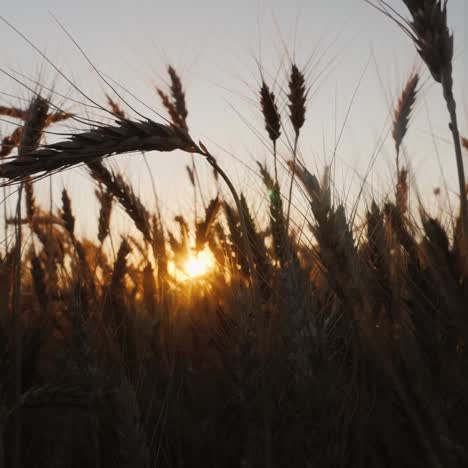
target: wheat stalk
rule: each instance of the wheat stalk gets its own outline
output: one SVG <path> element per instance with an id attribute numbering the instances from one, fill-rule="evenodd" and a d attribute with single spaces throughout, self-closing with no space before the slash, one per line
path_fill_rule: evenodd
<path id="1" fill-rule="evenodd" d="M 53 214 L 47 213 L 35 208 L 37 211 L 32 218 L 24 217 L 18 221 L 16 218 L 10 217 L 6 218 L 7 224 L 12 225 L 18 222 L 23 225 L 30 224 L 31 226 L 38 225 L 54 225 L 63 226 L 63 220 L 55 215 Z"/>
<path id="2" fill-rule="evenodd" d="M 126 118 L 126 116 L 124 112 L 116 101 L 115 101 L 108 95 L 106 95 L 108 105 L 112 112 L 117 118 L 122 119 L 122 120 Z"/>
<path id="3" fill-rule="evenodd" d="M 49 173 L 82 163 L 91 162 L 115 154 L 120 154 L 135 151 L 172 151 L 178 149 L 189 152 L 196 152 L 198 148 L 185 130 L 176 127 L 160 124 L 150 120 L 142 121 L 119 120 L 116 125 L 105 125 L 97 127 L 85 132 L 72 135 L 68 140 L 45 146 L 38 150 L 24 153 L 21 158 L 17 158 L 0 165 L 0 176 L 14 181 L 43 172 Z"/>
<path id="4" fill-rule="evenodd" d="M 126 182 L 121 174 L 115 174 L 108 170 L 100 160 L 87 163 L 91 175 L 95 180 L 104 185 L 107 189 L 118 201 L 123 207 L 143 235 L 146 241 L 151 242 L 152 238 L 151 235 L 150 216 L 148 211 L 140 199 L 135 193 L 130 185 Z M 102 230 L 101 236 L 105 233 Z"/>
<path id="5" fill-rule="evenodd" d="M 205 211 L 205 217 L 203 221 L 196 223 L 196 245 L 198 249 L 202 249 L 208 240 L 210 232 L 212 228 L 217 215 L 221 206 L 221 204 L 219 196 L 217 196 L 211 200 L 208 206 Z"/>
<path id="6" fill-rule="evenodd" d="M 28 110 L 21 109 L 13 107 L 10 107 L 0 106 L 0 115 L 2 115 L 15 118 L 17 119 L 26 120 L 28 115 Z"/>
<path id="7" fill-rule="evenodd" d="M 11 107 L 0 106 L 0 115 L 3 115 L 26 121 L 28 118 L 29 109 L 22 109 Z M 73 115 L 67 112 L 59 111 L 48 114 L 46 121 L 46 126 L 55 123 L 65 120 L 72 117 Z"/>
<path id="8" fill-rule="evenodd" d="M 273 245 L 275 255 L 279 260 L 282 266 L 284 266 L 288 260 L 289 250 L 287 230 L 283 209 L 283 205 L 280 191 L 278 183 L 273 180 L 265 165 L 257 162 L 264 184 L 268 191 L 270 218 L 270 222 Z"/>
<path id="9" fill-rule="evenodd" d="M 96 196 L 100 203 L 100 207 L 98 225 L 98 240 L 100 241 L 101 245 L 109 234 L 110 222 L 112 211 L 113 204 L 113 200 L 114 196 L 109 189 L 103 189 L 101 185 L 100 189 L 95 191 Z"/>
<path id="10" fill-rule="evenodd" d="M 291 67 L 291 71 L 288 86 L 289 90 L 288 95 L 288 105 L 290 113 L 290 119 L 297 139 L 301 129 L 305 122 L 306 104 L 308 92 L 306 88 L 305 78 L 303 72 L 293 63 Z"/>
<path id="11" fill-rule="evenodd" d="M 408 205 L 408 194 L 409 190 L 408 183 L 408 171 L 405 169 L 401 169 L 398 173 L 398 178 L 396 188 L 396 205 L 401 214 L 403 214 L 407 211 Z"/>
<path id="12" fill-rule="evenodd" d="M 147 446 L 147 442 L 145 432 L 141 422 L 141 415 L 135 391 L 128 382 L 123 382 L 114 394 L 113 403 L 115 411 L 116 423 L 115 428 L 117 432 L 119 440 L 119 463 L 122 468 L 131 468 L 135 467 L 144 468 L 148 468 L 151 466 L 150 459 L 150 454 Z"/>
<path id="13" fill-rule="evenodd" d="M 31 255 L 31 274 L 33 281 L 34 290 L 40 306 L 44 313 L 47 309 L 48 298 L 47 289 L 47 285 L 45 271 L 39 257 L 36 254 L 34 248 L 32 248 Z"/>
<path id="14" fill-rule="evenodd" d="M 167 273 L 167 253 L 166 248 L 165 235 L 161 219 L 159 215 L 152 215 L 152 240 L 153 238 L 152 247 L 153 253 L 158 273 L 159 286 L 161 286 L 165 277 Z"/>
<path id="15" fill-rule="evenodd" d="M 74 236 L 75 224 L 75 218 L 72 212 L 71 202 L 70 198 L 66 189 L 63 189 L 62 194 L 62 211 L 61 216 L 65 228 L 73 239 Z"/>
<path id="16" fill-rule="evenodd" d="M 130 246 L 127 241 L 123 239 L 119 248 L 114 266 L 110 283 L 110 289 L 113 294 L 118 294 L 123 288 L 123 284 L 126 272 L 127 272 L 127 257 L 131 250 Z"/>
<path id="17" fill-rule="evenodd" d="M 16 403 L 18 403 L 22 392 L 23 383 L 21 365 L 22 359 L 22 334 L 20 321 L 21 309 L 21 260 L 22 238 L 22 225 L 18 223 L 16 227 L 15 263 L 15 276 L 13 300 L 14 318 L 15 346 L 15 397 Z M 36 96 L 31 102 L 23 128 L 20 139 L 18 152 L 19 158 L 23 157 L 26 151 L 30 150 L 34 151 L 38 146 L 46 120 L 48 112 L 48 104 L 42 97 Z M 21 412 L 17 411 L 15 417 L 15 432 L 13 458 L 13 467 L 18 468 L 21 466 L 21 442 L 22 420 Z M 23 184 L 21 184 L 18 191 L 18 198 L 16 210 L 16 215 L 19 222 L 21 219 L 22 192 Z"/>
<path id="18" fill-rule="evenodd" d="M 170 98 L 164 91 L 157 87 L 156 90 L 161 99 L 162 103 L 169 115 L 173 124 L 177 126 L 182 127 L 184 122 L 181 120 L 173 102 L 172 102 Z"/>
<path id="19" fill-rule="evenodd" d="M 22 127 L 19 127 L 14 130 L 12 134 L 3 138 L 0 153 L 0 158 L 4 158 L 10 154 L 14 148 L 18 146 L 20 142 L 23 129 Z"/>
<path id="20" fill-rule="evenodd" d="M 22 395 L 20 402 L 21 406 L 35 407 L 42 406 L 55 406 L 76 407 L 84 409 L 94 409 L 102 396 L 102 392 L 76 384 L 64 383 L 62 384 L 51 384 L 33 388 Z"/>
<path id="21" fill-rule="evenodd" d="M 277 141 L 281 134 L 281 120 L 277 105 L 275 96 L 266 83 L 262 79 L 262 83 L 260 89 L 260 104 L 262 113 L 264 117 L 265 127 L 269 136 L 269 137 L 273 144 L 273 155 L 274 161 L 275 181 L 278 182 L 277 165 L 277 160 L 276 149 Z"/>
<path id="22" fill-rule="evenodd" d="M 70 113 L 58 111 L 59 112 L 48 113 L 49 106 L 47 102 L 38 95 L 36 101 L 40 102 L 41 110 L 36 113 L 35 121 L 30 124 L 37 136 L 29 135 L 30 140 L 37 140 L 36 144 L 31 145 L 27 148 L 22 148 L 22 154 L 35 150 L 43 130 L 48 126 L 72 117 Z M 23 127 L 18 127 L 13 133 L 2 140 L 2 146 L 0 152 L 0 158 L 8 156 L 15 147 L 19 145 L 23 137 Z M 34 217 L 35 208 L 35 200 L 32 182 L 26 179 L 24 184 L 25 190 L 27 215 L 30 220 Z M 0 115 L 5 115 L 10 116 L 27 121 L 30 111 L 11 107 L 0 107 Z"/>
<path id="23" fill-rule="evenodd" d="M 295 173 L 295 169 L 297 158 L 298 144 L 300 131 L 305 122 L 306 104 L 308 92 L 306 88 L 304 73 L 293 63 L 291 67 L 290 79 L 288 84 L 289 88 L 288 96 L 290 115 L 290 119 L 295 133 L 293 149 L 293 158 L 290 182 L 288 194 L 288 202 L 286 218 L 286 233 L 288 230 L 290 216 L 290 212 L 292 201 L 292 196 Z"/>
<path id="24" fill-rule="evenodd" d="M 168 68 L 168 73 L 170 77 L 171 83 L 170 89 L 173 100 L 173 104 L 178 115 L 179 120 L 183 129 L 188 130 L 187 122 L 186 122 L 188 114 L 185 98 L 185 94 L 183 89 L 181 80 L 175 69 L 171 65 Z"/>
<path id="25" fill-rule="evenodd" d="M 395 143 L 397 171 L 399 174 L 399 157 L 401 144 L 407 132 L 408 128 L 409 119 L 416 99 L 417 89 L 419 78 L 418 74 L 414 73 L 409 77 L 396 105 L 394 112 L 393 126 L 392 135 Z"/>
<path id="26" fill-rule="evenodd" d="M 264 117 L 265 125 L 265 129 L 266 129 L 270 139 L 274 144 L 281 134 L 281 121 L 274 93 L 270 89 L 266 83 L 262 81 L 260 92 L 260 103 L 262 112 Z"/>
<path id="27" fill-rule="evenodd" d="M 396 22 L 401 29 L 412 39 L 420 56 L 427 66 L 434 80 L 441 84 L 450 119 L 449 127 L 453 138 L 457 168 L 460 196 L 461 220 L 466 243 L 468 236 L 468 207 L 464 168 L 461 149 L 461 141 L 458 126 L 456 108 L 456 103 L 453 93 L 453 81 L 452 64 L 454 48 L 454 40 L 447 23 L 447 0 L 402 0 L 410 12 L 411 20 L 406 20 L 396 14 L 387 1 L 379 0 L 377 5 L 370 0 L 364 0 L 379 10 Z"/>

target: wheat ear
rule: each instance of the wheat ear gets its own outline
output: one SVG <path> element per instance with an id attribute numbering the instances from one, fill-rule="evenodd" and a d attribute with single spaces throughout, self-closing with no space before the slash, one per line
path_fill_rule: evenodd
<path id="1" fill-rule="evenodd" d="M 187 122 L 186 121 L 188 114 L 185 97 L 185 93 L 183 89 L 182 83 L 180 78 L 174 67 L 170 66 L 168 68 L 168 72 L 171 82 L 170 88 L 174 106 L 177 113 L 181 122 L 182 129 L 188 130 Z"/>
<path id="2" fill-rule="evenodd" d="M 406 20 L 399 16 L 391 15 L 394 11 L 387 1 L 379 0 L 379 7 L 370 0 L 364 0 L 395 21 L 399 26 L 413 41 L 420 56 L 427 66 L 434 80 L 441 84 L 450 118 L 449 126 L 453 138 L 459 183 L 461 220 L 466 243 L 468 236 L 468 209 L 464 167 L 461 149 L 461 141 L 458 126 L 456 108 L 456 103 L 453 93 L 453 81 L 452 64 L 454 49 L 454 40 L 447 23 L 447 0 L 402 0 L 410 12 L 411 20 Z"/>
<path id="3" fill-rule="evenodd" d="M 419 76 L 415 73 L 409 77 L 396 105 L 394 112 L 393 126 L 392 135 L 395 143 L 397 172 L 399 173 L 400 170 L 399 165 L 399 157 L 401 144 L 408 130 L 409 119 L 416 99 Z"/>
<path id="4" fill-rule="evenodd" d="M 117 199 L 143 235 L 146 241 L 151 243 L 152 239 L 149 213 L 140 199 L 135 193 L 132 188 L 125 180 L 121 174 L 115 174 L 107 169 L 101 160 L 87 163 L 91 175 L 96 181 L 104 185 L 109 193 Z M 99 227 L 103 229 L 100 235 L 104 240 L 105 224 Z M 104 224 L 109 222 L 103 219 Z M 111 214 L 101 213 L 106 216 Z"/>
<path id="5" fill-rule="evenodd" d="M 290 217 L 290 212 L 292 201 L 292 196 L 295 173 L 295 168 L 297 160 L 298 142 L 301 129 L 305 122 L 306 104 L 308 92 L 306 88 L 305 78 L 303 72 L 302 73 L 294 62 L 291 67 L 288 97 L 291 123 L 295 133 L 293 149 L 293 164 L 291 174 L 288 196 L 288 201 L 286 219 L 286 233 L 288 229 Z"/>
<path id="6" fill-rule="evenodd" d="M 95 191 L 96 196 L 100 203 L 99 219 L 98 224 L 98 239 L 101 245 L 109 234 L 110 230 L 110 221 L 112 212 L 113 202 L 114 197 L 109 189 L 104 189 L 101 183 L 101 187 Z"/>
<path id="7" fill-rule="evenodd" d="M 21 256 L 22 240 L 21 213 L 22 193 L 23 183 L 19 187 L 16 211 L 18 222 L 16 229 L 15 266 L 15 278 L 13 299 L 14 317 L 15 347 L 15 397 L 16 403 L 18 403 L 22 392 L 22 368 L 21 370 L 22 352 L 21 307 L 22 298 L 21 291 Z M 48 104 L 42 97 L 37 96 L 31 102 L 21 135 L 20 143 L 18 151 L 19 159 L 21 159 L 26 151 L 35 150 L 39 143 L 46 120 L 48 112 Z M 13 455 L 13 466 L 19 468 L 21 465 L 21 441 L 22 421 L 21 412 L 17 411 L 15 417 L 15 433 Z"/>
<path id="8" fill-rule="evenodd" d="M 457 119 L 456 102 L 453 93 L 453 80 L 452 65 L 454 48 L 453 43 L 453 35 L 449 30 L 447 23 L 447 0 L 427 0 L 423 1 L 403 0 L 410 12 L 412 19 L 410 25 L 412 36 L 417 48 L 418 52 L 428 67 L 434 79 L 442 85 L 444 97 L 450 117 L 449 127 L 453 137 L 459 182 L 461 218 L 465 240 L 468 241 L 468 211 L 466 185 L 460 138 Z"/>
<path id="9" fill-rule="evenodd" d="M 119 120 L 116 125 L 100 126 L 85 132 L 71 135 L 68 140 L 45 146 L 35 151 L 25 153 L 21 158 L 17 158 L 0 165 L 0 176 L 14 181 L 40 173 L 49 173 L 82 163 L 94 161 L 113 154 L 120 154 L 135 151 L 172 151 L 178 149 L 189 152 L 195 152 L 197 147 L 187 132 L 177 127 L 160 124 L 150 120 L 143 121 Z"/>
<path id="10" fill-rule="evenodd" d="M 276 147 L 277 141 L 281 134 L 281 122 L 280 115 L 278 110 L 274 93 L 271 91 L 266 83 L 263 80 L 260 90 L 260 104 L 265 123 L 265 128 L 273 145 L 274 170 L 275 172 L 275 182 L 278 182 Z"/>

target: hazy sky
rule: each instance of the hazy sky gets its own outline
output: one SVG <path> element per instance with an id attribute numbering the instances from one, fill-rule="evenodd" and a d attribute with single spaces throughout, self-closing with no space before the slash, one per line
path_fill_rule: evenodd
<path id="1" fill-rule="evenodd" d="M 369 187 L 376 194 L 389 192 L 394 159 L 389 131 L 389 113 L 404 82 L 413 67 L 420 64 L 412 44 L 396 26 L 361 0 L 248 1 L 180 0 L 165 1 L 69 0 L 20 1 L 2 3 L 0 14 L 16 26 L 86 93 L 105 104 L 104 92 L 111 93 L 53 19 L 53 14 L 74 37 L 96 66 L 156 111 L 163 112 L 153 85 L 165 85 L 165 66 L 170 62 L 179 70 L 186 88 L 191 133 L 210 147 L 239 187 L 261 194 L 261 185 L 255 174 L 244 166 L 255 168 L 255 160 L 271 161 L 261 115 L 258 109 L 259 64 L 281 101 L 291 57 L 302 67 L 313 85 L 300 150 L 310 170 L 321 169 L 330 159 L 345 122 L 337 152 L 336 183 L 338 192 L 345 197 L 348 189 L 359 186 L 369 164 L 375 160 Z M 410 166 L 417 175 L 418 187 L 426 193 L 441 182 L 441 167 L 450 186 L 455 182 L 455 162 L 448 140 L 447 120 L 439 88 L 432 83 L 425 68 L 421 67 L 424 84 L 406 145 Z M 0 67 L 7 71 L 19 72 L 74 99 L 84 101 L 19 35 L 0 21 Z M 190 207 L 188 181 L 183 170 L 189 156 L 177 153 L 148 155 L 158 190 L 169 213 Z M 455 34 L 456 53 L 455 78 L 462 132 L 468 133 L 468 99 L 466 86 L 468 74 L 468 38 L 464 29 L 468 15 L 467 0 L 449 0 L 449 22 Z M 81 196 L 78 211 L 85 213 L 93 200 L 93 191 L 85 169 L 75 169 L 53 179 L 56 191 L 65 185 Z M 149 178 L 141 156 L 132 156 L 112 158 L 112 165 L 126 172 L 148 203 L 152 200 Z M 29 91 L 1 73 L 0 91 L 25 98 Z M 203 161 L 198 162 L 208 194 L 214 191 L 209 169 Z M 127 95 L 129 104 L 157 121 L 158 116 Z M 85 108 L 58 97 L 57 103 L 76 112 Z M 11 97 L 0 94 L 0 105 L 21 103 Z M 81 229 L 92 229 L 92 218 L 80 220 Z M 5 134 L 11 127 L 0 121 L 0 131 Z M 287 158 L 287 138 L 279 151 Z M 406 13 L 401 1 L 389 2 Z M 42 195 L 46 200 L 47 192 L 43 183 Z M 177 202 L 168 203 L 169 196 Z"/>

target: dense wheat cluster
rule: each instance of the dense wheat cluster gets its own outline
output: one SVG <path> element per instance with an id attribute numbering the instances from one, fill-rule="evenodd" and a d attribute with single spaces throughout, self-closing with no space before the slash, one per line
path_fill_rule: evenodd
<path id="1" fill-rule="evenodd" d="M 127 116 L 116 97 L 105 96 L 113 124 L 103 123 L 49 145 L 42 144 L 44 133 L 58 122 L 82 117 L 54 107 L 52 99 L 36 94 L 26 108 L 0 107 L 0 114 L 18 122 L 17 130 L 3 137 L 0 148 L 0 183 L 19 194 L 16 210 L 5 217 L 5 241 L 0 252 L 0 467 L 76 468 L 307 467 L 335 468 L 468 467 L 468 258 L 465 199 L 447 221 L 429 216 L 422 205 L 410 211 L 408 169 L 399 158 L 421 82 L 419 73 L 410 73 L 393 110 L 396 188 L 388 198 L 370 201 L 360 220 L 332 195 L 331 171 L 313 175 L 298 159 L 298 147 L 307 115 L 308 83 L 300 64 L 290 63 L 290 77 L 284 87 L 285 111 L 280 111 L 272 84 L 262 77 L 257 99 L 271 146 L 272 164 L 257 164 L 267 199 L 268 223 L 259 223 L 242 189 L 234 186 L 211 152 L 191 138 L 184 86 L 175 68 L 168 67 L 169 89 L 155 89 L 170 119 L 165 124 Z M 212 168 L 217 194 L 198 215 L 183 213 L 170 220 L 148 209 L 124 175 L 111 169 L 104 157 L 129 152 L 177 150 L 201 155 Z M 442 79 L 457 159 L 468 142 L 459 136 L 451 85 L 452 37 L 447 29 L 445 3 L 435 0 L 405 1 L 414 20 L 406 26 L 435 79 Z M 95 184 L 99 208 L 97 239 L 82 238 L 75 233 L 74 201 L 64 188 L 58 213 L 36 203 L 35 180 L 78 164 L 84 165 Z M 311 209 L 303 223 L 312 235 L 312 243 L 303 242 L 291 212 L 294 189 L 306 195 Z M 292 128 L 288 180 L 279 182 L 276 144 L 287 128 Z M 134 225 L 134 235 L 118 236 L 110 228 L 114 208 L 119 205 Z M 203 192 L 194 161 L 186 168 L 195 199 Z M 446 46 L 442 59 L 430 42 L 435 37 Z M 463 172 L 459 177 L 466 197 Z M 385 12 L 386 2 L 376 2 Z"/>

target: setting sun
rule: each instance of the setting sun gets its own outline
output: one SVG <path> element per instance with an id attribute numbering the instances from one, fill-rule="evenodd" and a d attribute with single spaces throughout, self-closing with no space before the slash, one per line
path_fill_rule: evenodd
<path id="1" fill-rule="evenodd" d="M 468 43 L 467 38 L 468 0 L 289 0 L 188 1 L 156 2 L 3 0 L 0 20 L 0 114 L 0 468 L 154 468 L 282 468 L 410 468 L 468 468 Z"/>
<path id="2" fill-rule="evenodd" d="M 170 262 L 168 266 L 169 273 L 178 281 L 185 281 L 190 279 L 194 279 L 202 277 L 206 275 L 212 271 L 215 265 L 215 257 L 209 248 L 207 246 L 202 250 L 197 252 L 195 251 L 191 253 L 183 264 L 178 266 L 173 262 Z"/>
<path id="3" fill-rule="evenodd" d="M 213 253 L 207 248 L 197 253 L 191 254 L 184 266 L 184 269 L 187 275 L 192 278 L 203 276 L 213 269 L 215 261 Z"/>

